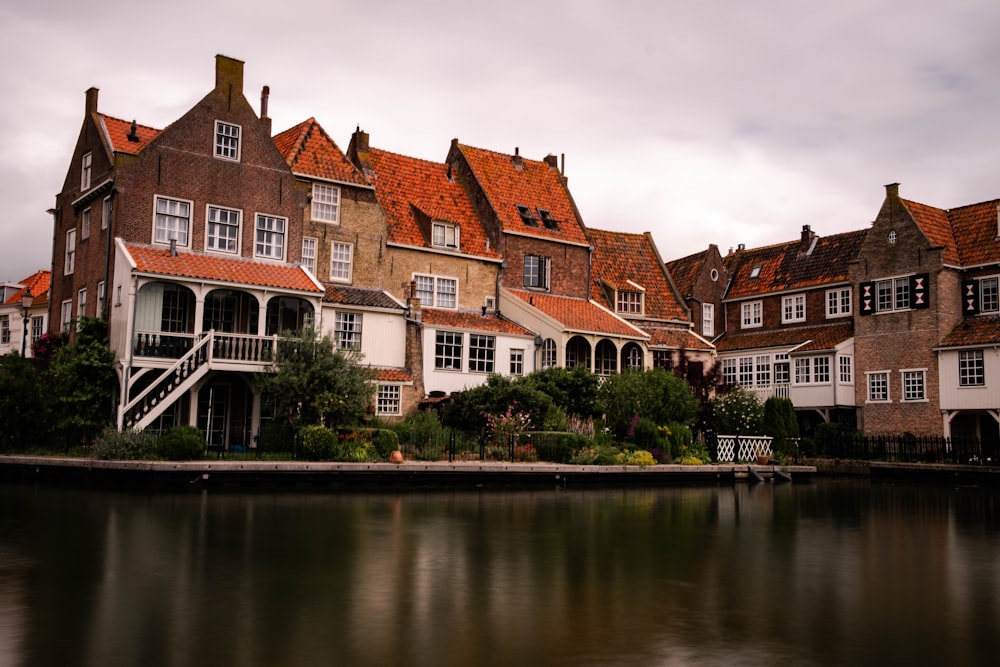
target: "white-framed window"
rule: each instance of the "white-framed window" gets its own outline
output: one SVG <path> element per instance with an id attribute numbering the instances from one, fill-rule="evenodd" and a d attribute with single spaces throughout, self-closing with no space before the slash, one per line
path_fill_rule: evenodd
<path id="1" fill-rule="evenodd" d="M 714 304 L 708 303 L 704 303 L 702 306 L 702 335 L 709 336 L 714 336 Z"/>
<path id="2" fill-rule="evenodd" d="M 352 278 L 353 243 L 331 242 L 331 256 L 330 279 L 335 281 L 350 282 Z"/>
<path id="3" fill-rule="evenodd" d="M 885 371 L 866 372 L 868 390 L 867 393 L 867 401 L 871 403 L 880 402 L 887 402 L 890 400 L 888 379 L 889 373 Z"/>
<path id="4" fill-rule="evenodd" d="M 11 336 L 10 325 L 10 315 L 2 315 L 0 318 L 0 344 L 6 345 L 10 343 Z"/>
<path id="5" fill-rule="evenodd" d="M 753 357 L 740 357 L 738 364 L 738 383 L 742 386 L 753 386 L 754 380 L 754 361 Z"/>
<path id="6" fill-rule="evenodd" d="M 901 371 L 902 381 L 902 393 L 903 401 L 926 401 L 926 396 L 925 379 L 926 369 L 910 369 Z"/>
<path id="7" fill-rule="evenodd" d="M 749 275 L 749 279 L 755 279 L 759 278 L 762 266 L 758 265 L 757 266 L 753 266 Z"/>
<path id="8" fill-rule="evenodd" d="M 439 247 L 457 249 L 460 247 L 460 229 L 457 224 L 441 222 L 434 222 L 432 225 L 432 246 Z"/>
<path id="9" fill-rule="evenodd" d="M 207 213 L 206 240 L 206 250 L 235 254 L 239 254 L 240 228 L 241 212 L 238 210 L 209 205 Z"/>
<path id="10" fill-rule="evenodd" d="M 806 320 L 805 297 L 804 293 L 796 295 L 786 296 L 782 298 L 782 323 L 802 322 Z"/>
<path id="11" fill-rule="evenodd" d="M 376 414 L 392 416 L 401 414 L 401 386 L 393 384 L 380 384 L 377 386 L 376 407 Z"/>
<path id="12" fill-rule="evenodd" d="M 825 295 L 826 299 L 826 318 L 834 318 L 848 316 L 852 313 L 851 302 L 851 288 L 846 287 L 828 290 Z"/>
<path id="13" fill-rule="evenodd" d="M 361 349 L 362 335 L 362 313 L 337 311 L 335 316 L 334 339 L 336 348 L 343 350 L 353 350 L 357 351 Z"/>
<path id="14" fill-rule="evenodd" d="M 45 315 L 39 315 L 31 317 L 31 341 L 33 342 L 39 339 L 43 335 Z"/>
<path id="15" fill-rule="evenodd" d="M 301 260 L 302 266 L 310 271 L 314 276 L 316 271 L 317 238 L 303 237 L 302 245 Z"/>
<path id="16" fill-rule="evenodd" d="M 280 260 L 284 258 L 285 240 L 286 218 L 262 214 L 256 214 L 255 256 Z"/>
<path id="17" fill-rule="evenodd" d="M 643 313 L 643 293 L 636 291 L 625 291 L 617 290 L 616 307 L 618 313 L 640 315 Z"/>
<path id="18" fill-rule="evenodd" d="M 91 213 L 91 209 L 87 208 L 81 212 L 80 236 L 81 240 L 88 239 L 90 235 Z"/>
<path id="19" fill-rule="evenodd" d="M 469 368 L 469 372 L 492 373 L 494 369 L 495 337 L 486 335 L 474 334 L 470 334 Z"/>
<path id="20" fill-rule="evenodd" d="M 745 302 L 741 304 L 741 328 L 756 328 L 762 326 L 762 301 L 753 301 L 751 302 Z"/>
<path id="21" fill-rule="evenodd" d="M 322 183 L 314 183 L 312 187 L 311 218 L 315 221 L 334 223 L 339 223 L 340 187 Z"/>
<path id="22" fill-rule="evenodd" d="M 451 278 L 419 274 L 414 276 L 416 284 L 416 297 L 420 299 L 421 305 L 429 307 L 450 308 L 455 308 L 457 304 L 457 279 Z"/>
<path id="23" fill-rule="evenodd" d="M 106 285 L 105 281 L 99 281 L 97 285 L 97 316 L 102 319 L 105 315 L 106 305 Z"/>
<path id="24" fill-rule="evenodd" d="M 541 350 L 541 364 L 543 369 L 552 368 L 556 366 L 557 358 L 557 349 L 555 341 L 553 339 L 549 338 L 542 343 Z"/>
<path id="25" fill-rule="evenodd" d="M 64 261 L 64 275 L 70 275 L 74 273 L 75 269 L 76 245 L 76 229 L 69 229 L 66 235 L 66 243 Z"/>
<path id="26" fill-rule="evenodd" d="M 979 308 L 981 313 L 993 313 L 1000 312 L 1000 291 L 998 291 L 1000 281 L 999 277 L 983 278 L 979 282 Z"/>
<path id="27" fill-rule="evenodd" d="M 790 384 L 791 376 L 789 357 L 788 353 L 776 353 L 774 356 L 774 383 L 784 385 Z"/>
<path id="28" fill-rule="evenodd" d="M 91 187 L 92 177 L 92 153 L 88 152 L 82 156 L 81 167 L 81 191 L 86 191 Z"/>
<path id="29" fill-rule="evenodd" d="M 876 281 L 875 285 L 876 297 L 876 311 L 881 312 L 887 312 L 897 310 L 910 310 L 910 277 L 903 277 Z"/>
<path id="30" fill-rule="evenodd" d="M 188 246 L 191 220 L 192 202 L 159 196 L 155 196 L 154 243 L 169 243 L 173 238 L 179 246 Z"/>
<path id="31" fill-rule="evenodd" d="M 722 379 L 724 385 L 733 385 L 737 384 L 737 362 L 736 358 L 726 358 L 722 360 Z"/>
<path id="32" fill-rule="evenodd" d="M 240 126 L 220 121 L 216 121 L 215 126 L 215 156 L 227 160 L 239 161 L 240 157 L 240 138 L 241 130 Z"/>
<path id="33" fill-rule="evenodd" d="M 523 285 L 526 287 L 540 289 L 548 289 L 550 284 L 550 258 L 533 255 L 524 255 Z"/>
<path id="34" fill-rule="evenodd" d="M 812 367 L 810 358 L 798 358 L 794 360 L 795 372 L 795 384 L 812 384 Z"/>
<path id="35" fill-rule="evenodd" d="M 853 358 L 848 355 L 843 355 L 839 357 L 838 366 L 839 372 L 838 377 L 840 384 L 851 384 L 853 381 Z"/>
<path id="36" fill-rule="evenodd" d="M 513 376 L 520 376 L 524 374 L 524 350 L 519 348 L 512 348 L 510 351 L 510 360 L 509 373 Z"/>
<path id="37" fill-rule="evenodd" d="M 87 288 L 83 288 L 78 291 L 78 297 L 77 310 L 78 318 L 82 318 L 86 315 L 87 295 Z"/>
<path id="38" fill-rule="evenodd" d="M 112 200 L 110 196 L 104 198 L 102 208 L 101 229 L 104 230 L 109 228 L 112 211 Z"/>
<path id="39" fill-rule="evenodd" d="M 755 362 L 756 384 L 758 386 L 769 386 L 771 383 L 771 357 L 767 355 L 756 356 Z"/>
<path id="40" fill-rule="evenodd" d="M 807 385 L 830 384 L 830 361 L 829 357 L 801 357 L 794 360 L 795 374 L 795 384 L 800 385 Z"/>
<path id="41" fill-rule="evenodd" d="M 64 333 L 68 333 L 70 329 L 70 325 L 72 321 L 72 299 L 66 299 L 61 304 L 61 331 Z"/>
<path id="42" fill-rule="evenodd" d="M 984 355 L 983 350 L 963 350 L 959 352 L 959 386 L 964 387 L 968 387 L 985 386 L 985 374 Z"/>
<path id="43" fill-rule="evenodd" d="M 437 331 L 435 343 L 435 369 L 440 370 L 454 370 L 461 371 L 462 367 L 462 359 L 464 339 L 464 334 L 459 332 L 443 331 Z"/>

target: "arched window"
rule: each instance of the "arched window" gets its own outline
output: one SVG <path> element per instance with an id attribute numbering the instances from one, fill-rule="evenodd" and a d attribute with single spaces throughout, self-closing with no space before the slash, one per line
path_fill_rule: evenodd
<path id="1" fill-rule="evenodd" d="M 256 335 L 258 333 L 259 307 L 257 300 L 248 293 L 229 289 L 217 289 L 208 293 L 205 298 L 202 331 L 214 330 L 220 332 Z"/>
<path id="2" fill-rule="evenodd" d="M 629 343 L 622 349 L 622 361 L 621 366 L 623 370 L 643 370 L 643 353 L 641 347 L 635 343 Z"/>
<path id="3" fill-rule="evenodd" d="M 268 304 L 266 318 L 266 330 L 265 335 L 279 334 L 286 331 L 299 332 L 304 328 L 312 327 L 314 319 L 312 305 L 303 299 L 295 297 L 273 297 Z"/>
<path id="4" fill-rule="evenodd" d="M 575 336 L 567 343 L 566 350 L 566 359 L 565 364 L 567 368 L 572 368 L 578 365 L 590 369 L 591 358 L 591 347 L 588 341 L 580 336 Z"/>
<path id="5" fill-rule="evenodd" d="M 543 369 L 555 367 L 557 356 L 557 350 L 555 341 L 550 338 L 544 341 L 541 348 L 541 366 Z"/>
<path id="6" fill-rule="evenodd" d="M 603 339 L 597 344 L 595 354 L 595 372 L 600 375 L 609 375 L 617 373 L 617 349 L 614 343 L 607 339 Z"/>

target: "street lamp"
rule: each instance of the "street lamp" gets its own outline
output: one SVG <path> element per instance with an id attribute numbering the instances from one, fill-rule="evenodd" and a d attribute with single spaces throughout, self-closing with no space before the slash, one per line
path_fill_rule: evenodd
<path id="1" fill-rule="evenodd" d="M 29 321 L 29 312 L 34 299 L 29 286 L 22 295 L 21 302 L 23 313 L 23 324 L 22 345 L 21 356 L 25 358 L 26 350 L 26 344 Z"/>

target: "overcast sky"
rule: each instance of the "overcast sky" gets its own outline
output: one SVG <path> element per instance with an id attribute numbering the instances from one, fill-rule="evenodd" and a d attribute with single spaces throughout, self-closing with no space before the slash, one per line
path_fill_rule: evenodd
<path id="1" fill-rule="evenodd" d="M 723 253 L 740 242 L 754 247 L 796 238 L 804 223 L 823 235 L 867 227 L 877 214 L 887 183 L 900 182 L 902 196 L 945 209 L 1000 197 L 1000 2 L 993 0 L 840 0 L 826 4 L 793 0 L 563 0 L 456 1 L 303 0 L 285 4 L 252 0 L 175 0 L 169 4 L 108 0 L 98 4 L 59 0 L 36 0 L 0 5 L 0 281 L 15 281 L 51 264 L 51 208 L 61 187 L 83 118 L 85 89 L 100 88 L 100 112 L 162 129 L 214 87 L 214 56 L 219 53 L 245 61 L 245 96 L 258 110 L 261 86 L 270 85 L 269 112 L 277 133 L 313 115 L 344 149 L 356 125 L 370 133 L 373 147 L 443 162 L 453 136 L 466 144 L 538 159 L 563 153 L 570 187 L 588 227 L 634 232 L 651 231 L 665 261 L 717 244 Z"/>

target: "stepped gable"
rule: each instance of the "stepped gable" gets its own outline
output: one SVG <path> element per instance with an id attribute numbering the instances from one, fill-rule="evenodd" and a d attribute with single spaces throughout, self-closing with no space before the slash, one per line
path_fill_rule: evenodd
<path id="1" fill-rule="evenodd" d="M 688 313 L 668 279 L 663 263 L 649 234 L 616 232 L 587 228 L 586 233 L 594 249 L 590 297 L 614 311 L 616 307 L 605 285 L 621 291 L 644 291 L 644 313 L 636 318 L 645 318 L 687 321 Z"/>
<path id="2" fill-rule="evenodd" d="M 371 148 L 369 154 L 374 172 L 373 182 L 377 197 L 387 216 L 389 240 L 394 243 L 431 249 L 431 238 L 422 229 L 420 220 L 454 223 L 460 227 L 458 252 L 483 258 L 500 259 L 496 249 L 490 242 L 463 188 L 451 177 L 448 165 Z"/>
<path id="3" fill-rule="evenodd" d="M 455 144 L 472 170 L 479 185 L 499 219 L 504 231 L 585 245 L 588 243 L 581 220 L 577 216 L 562 175 L 556 167 L 545 161 L 530 160 L 517 155 L 509 155 L 461 144 Z M 526 207 L 533 224 L 528 224 L 519 211 L 518 206 Z M 549 226 L 542 218 L 542 210 L 549 215 L 552 222 Z"/>
<path id="4" fill-rule="evenodd" d="M 512 295 L 524 301 L 561 324 L 565 330 L 586 333 L 595 333 L 642 339 L 648 338 L 648 334 L 626 322 L 605 308 L 591 301 L 577 298 L 522 290 L 506 290 Z"/>
<path id="5" fill-rule="evenodd" d="M 813 287 L 849 281 L 848 264 L 856 258 L 867 233 L 866 229 L 823 237 L 816 237 L 811 252 L 804 249 L 802 241 L 789 242 L 758 248 L 738 250 L 726 257 L 730 280 L 730 286 L 725 295 L 727 299 L 746 297 L 787 290 Z M 757 266 L 759 270 L 757 277 L 750 277 Z"/>
<path id="6" fill-rule="evenodd" d="M 168 247 L 131 244 L 123 244 L 125 249 L 137 271 L 143 273 L 170 276 L 181 278 L 207 280 L 317 293 L 324 291 L 314 280 L 305 269 L 287 264 L 272 264 L 237 258 L 227 258 L 179 251 L 174 256 Z"/>
<path id="7" fill-rule="evenodd" d="M 520 335 L 533 337 L 534 333 L 523 327 L 505 318 L 491 314 L 484 317 L 478 313 L 456 311 L 444 309 L 427 308 L 421 311 L 423 324 L 432 326 L 515 335 Z"/>
<path id="8" fill-rule="evenodd" d="M 329 181 L 362 186 L 368 185 L 362 175 L 315 119 L 310 118 L 274 136 L 273 141 L 293 173 Z"/>

